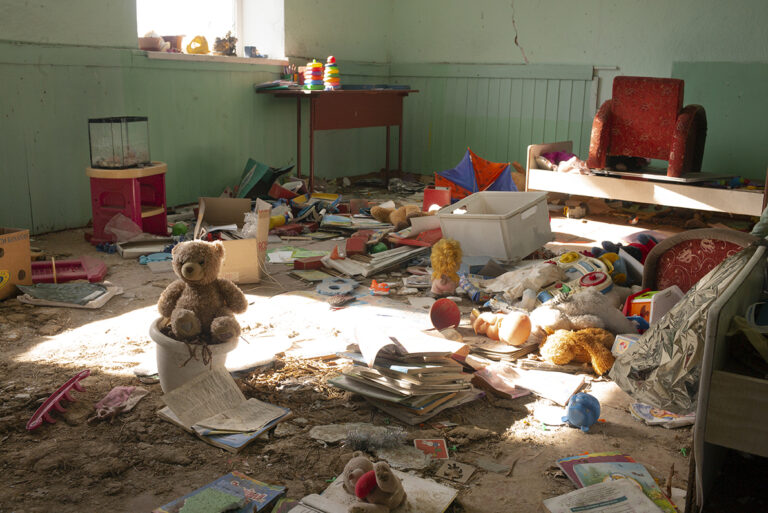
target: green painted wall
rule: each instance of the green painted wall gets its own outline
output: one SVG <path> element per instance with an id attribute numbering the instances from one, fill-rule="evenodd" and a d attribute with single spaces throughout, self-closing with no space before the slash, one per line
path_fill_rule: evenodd
<path id="1" fill-rule="evenodd" d="M 756 152 L 768 103 L 759 90 L 766 80 L 768 3 L 756 0 L 728 4 L 711 1 L 644 2 L 589 0 L 580 2 L 519 0 L 511 2 L 440 0 L 333 0 L 285 0 L 286 52 L 299 60 L 336 54 L 344 83 L 401 83 L 421 90 L 405 100 L 404 170 L 430 173 L 454 166 L 468 146 L 493 161 L 524 161 L 527 144 L 572 138 L 582 157 L 585 153 L 592 113 L 599 99 L 610 96 L 609 82 L 615 74 L 676 75 L 686 80 L 686 102 L 700 102 L 707 107 L 710 129 L 704 164 L 717 171 L 735 160 L 743 177 L 763 178 L 767 160 Z M 88 164 L 87 118 L 118 115 L 149 115 L 152 158 L 168 162 L 168 204 L 193 202 L 201 195 L 215 194 L 236 182 L 248 156 L 276 166 L 295 160 L 295 102 L 253 93 L 252 84 L 276 78 L 278 69 L 231 63 L 199 63 L 151 60 L 136 49 L 135 2 L 115 0 L 43 1 L 0 0 L 0 38 L 16 41 L 0 43 L 0 224 L 33 228 L 34 233 L 83 225 L 90 219 L 89 186 L 83 170 Z M 378 171 L 384 164 L 384 128 L 317 133 L 315 162 L 317 175 L 329 177 Z M 521 50 L 514 45 L 513 6 L 519 41 L 531 64 L 524 66 Z M 596 70 L 603 84 L 601 92 L 592 76 L 592 65 L 618 68 Z M 304 124 L 303 171 L 308 169 L 307 129 Z M 398 138 L 393 130 L 391 159 L 395 163 Z"/>
<path id="2" fill-rule="evenodd" d="M 390 40 L 391 62 L 524 63 L 521 52 L 515 45 L 514 20 L 518 30 L 518 41 L 532 64 L 558 63 L 619 66 L 622 74 L 632 75 L 670 76 L 673 62 L 682 61 L 748 62 L 768 60 L 768 3 L 763 0 L 738 0 L 730 2 L 719 0 L 546 0 L 519 0 L 509 1 L 487 0 L 393 0 L 392 30 Z"/>
<path id="3" fill-rule="evenodd" d="M 705 105 L 708 122 L 708 129 L 703 166 L 706 170 L 729 173 L 759 180 L 765 179 L 768 166 L 768 155 L 763 151 L 768 133 L 766 122 L 768 118 L 768 101 L 766 97 L 766 86 L 768 82 L 768 63 L 737 63 L 689 62 L 673 64 L 672 76 L 685 80 L 685 102 Z"/>
<path id="4" fill-rule="evenodd" d="M 137 48 L 136 16 L 135 0 L 0 0 L 0 40 L 42 43 L 56 43 L 77 45 Z"/>
<path id="5" fill-rule="evenodd" d="M 388 48 L 391 31 L 392 0 L 284 0 L 285 13 L 286 55 L 307 58 L 324 58 L 330 55 L 336 56 L 340 61 L 389 62 Z"/>
<path id="6" fill-rule="evenodd" d="M 278 69 L 224 63 L 174 62 L 151 60 L 138 50 L 128 50 L 10 44 L 0 44 L 0 71 L 4 79 L 0 83 L 0 145 L 2 180 L 12 186 L 1 188 L 0 217 L 6 225 L 32 227 L 35 233 L 84 225 L 91 216 L 89 184 L 84 172 L 89 163 L 87 118 L 126 115 L 147 115 L 150 120 L 150 144 L 152 159 L 168 162 L 167 200 L 170 205 L 192 202 L 200 195 L 218 195 L 226 186 L 235 184 L 248 157 L 254 157 L 275 165 L 289 163 L 295 152 L 294 139 L 284 138 L 296 124 L 293 106 L 253 92 L 253 84 L 275 78 Z"/>

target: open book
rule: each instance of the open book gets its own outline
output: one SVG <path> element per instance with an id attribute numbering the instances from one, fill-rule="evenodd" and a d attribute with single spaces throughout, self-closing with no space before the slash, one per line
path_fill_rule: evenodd
<path id="1" fill-rule="evenodd" d="M 260 435 L 291 416 L 289 409 L 263 402 L 254 398 L 246 399 L 225 368 L 215 368 L 196 377 L 190 381 L 164 395 L 163 399 L 167 406 L 157 413 L 160 417 L 181 427 L 211 444 L 236 453 Z"/>

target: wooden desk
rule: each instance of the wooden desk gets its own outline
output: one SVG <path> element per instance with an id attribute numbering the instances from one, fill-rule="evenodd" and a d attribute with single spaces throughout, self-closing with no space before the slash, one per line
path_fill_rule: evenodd
<path id="1" fill-rule="evenodd" d="M 399 127 L 398 156 L 398 171 L 402 171 L 403 111 L 403 98 L 418 90 L 386 89 L 318 91 L 296 89 L 270 90 L 261 89 L 256 93 L 271 94 L 279 98 L 295 98 L 297 109 L 297 174 L 301 178 L 301 98 L 308 98 L 310 103 L 309 124 L 309 185 L 310 191 L 314 190 L 314 132 L 318 130 L 328 130 L 386 126 L 386 160 L 383 172 L 386 181 L 389 177 L 389 168 L 390 126 Z"/>

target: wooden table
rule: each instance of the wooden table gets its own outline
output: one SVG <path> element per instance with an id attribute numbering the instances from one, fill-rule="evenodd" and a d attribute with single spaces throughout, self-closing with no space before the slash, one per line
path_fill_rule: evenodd
<path id="1" fill-rule="evenodd" d="M 398 171 L 402 171 L 403 111 L 403 98 L 419 90 L 391 89 L 316 91 L 297 89 L 260 89 L 257 93 L 274 95 L 279 98 L 295 98 L 297 109 L 297 174 L 301 178 L 301 98 L 308 98 L 310 103 L 309 118 L 309 185 L 310 191 L 314 190 L 314 132 L 320 130 L 345 129 L 386 126 L 386 156 L 384 172 L 385 181 L 389 179 L 389 170 L 390 126 L 398 126 Z"/>

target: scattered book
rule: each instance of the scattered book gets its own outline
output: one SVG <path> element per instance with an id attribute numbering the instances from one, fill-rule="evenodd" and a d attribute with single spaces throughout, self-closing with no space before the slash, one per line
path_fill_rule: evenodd
<path id="1" fill-rule="evenodd" d="M 236 471 L 219 478 L 212 482 L 159 508 L 155 509 L 152 513 L 209 513 L 213 511 L 229 511 L 233 513 L 253 513 L 264 511 L 279 497 L 284 494 L 286 487 L 266 484 Z"/>
<path id="2" fill-rule="evenodd" d="M 237 452 L 278 423 L 290 417 L 291 413 L 288 409 L 260 401 L 254 398 L 246 399 L 228 372 L 225 368 L 216 368 L 198 375 L 188 382 L 164 395 L 163 399 L 167 406 L 157 413 L 160 417 L 181 427 L 191 433 L 195 434 L 208 443 L 232 452 Z"/>
<path id="3" fill-rule="evenodd" d="M 567 494 L 552 498 L 543 501 L 544 511 L 551 513 L 572 513 L 578 511 L 593 513 L 658 513 L 659 509 L 642 491 L 636 484 L 628 480 L 609 481 L 578 489 Z"/>

